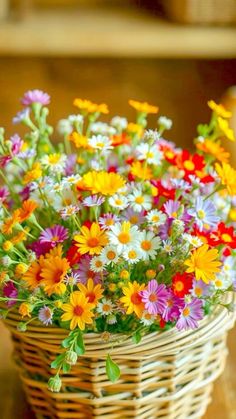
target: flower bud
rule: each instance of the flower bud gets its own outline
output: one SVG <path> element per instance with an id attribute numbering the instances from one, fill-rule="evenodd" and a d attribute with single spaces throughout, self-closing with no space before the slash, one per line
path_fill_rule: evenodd
<path id="1" fill-rule="evenodd" d="M 65 362 L 70 365 L 75 365 L 77 362 L 78 357 L 76 352 L 74 351 L 68 351 L 66 354 L 65 358 Z"/>
<path id="2" fill-rule="evenodd" d="M 5 256 L 3 256 L 0 260 L 0 262 L 2 265 L 7 267 L 11 265 L 12 261 L 10 257 L 7 255 Z"/>
<path id="3" fill-rule="evenodd" d="M 20 322 L 19 324 L 18 322 L 17 329 L 19 332 L 26 332 L 27 328 L 27 324 L 24 322 Z"/>
<path id="4" fill-rule="evenodd" d="M 11 241 L 10 240 L 6 240 L 2 245 L 3 250 L 6 252 L 12 251 L 11 250 L 13 247 L 13 245 Z"/>
<path id="5" fill-rule="evenodd" d="M 55 376 L 50 378 L 48 382 L 48 388 L 51 392 L 55 392 L 56 393 L 60 392 L 60 391 L 62 384 L 61 380 L 59 376 L 60 375 L 55 375 Z"/>
<path id="6" fill-rule="evenodd" d="M 160 116 L 158 120 L 159 125 L 166 130 L 170 130 L 172 126 L 172 120 L 164 116 Z"/>

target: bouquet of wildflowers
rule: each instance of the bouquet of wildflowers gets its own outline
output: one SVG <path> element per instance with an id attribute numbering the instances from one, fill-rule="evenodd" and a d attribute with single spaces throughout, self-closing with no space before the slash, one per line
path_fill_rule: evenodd
<path id="1" fill-rule="evenodd" d="M 147 129 L 147 114 L 157 114 L 158 107 L 130 100 L 136 114 L 135 122 L 128 122 L 125 117 L 116 116 L 108 123 L 98 121 L 100 115 L 109 113 L 106 104 L 95 104 L 88 100 L 75 99 L 74 105 L 78 112 L 59 122 L 58 133 L 63 137 L 61 142 L 49 140 L 54 130 L 47 122 L 49 95 L 41 91 L 34 90 L 26 92 L 21 102 L 24 108 L 12 121 L 27 126 L 27 132 L 22 139 L 17 133 L 9 137 L 0 130 L 0 261 L 0 288 L 1 316 L 5 318 L 10 310 L 17 311 L 22 318 L 18 326 L 19 331 L 26 332 L 28 323 L 37 322 L 46 327 L 55 326 L 68 330 L 68 337 L 62 341 L 61 353 L 51 364 L 56 373 L 49 381 L 49 389 L 59 392 L 61 384 L 59 371 L 68 372 L 70 368 L 84 352 L 83 333 L 97 333 L 113 345 L 121 338 L 132 338 L 137 345 L 145 333 L 175 328 L 180 331 L 199 327 L 197 323 L 217 305 L 223 305 L 232 311 L 231 305 L 225 303 L 225 293 L 236 290 L 236 236 L 234 229 L 236 218 L 236 172 L 228 163 L 229 153 L 222 148 L 221 139 L 225 137 L 234 142 L 234 135 L 228 124 L 229 112 L 211 100 L 208 104 L 213 113 L 209 125 L 199 125 L 195 143 L 196 149 L 194 153 L 178 148 L 164 137 L 164 133 L 171 128 L 171 120 L 163 116 L 158 117 L 156 130 Z M 113 382 L 119 377 L 119 368 L 108 353 L 106 364 L 107 374 Z"/>

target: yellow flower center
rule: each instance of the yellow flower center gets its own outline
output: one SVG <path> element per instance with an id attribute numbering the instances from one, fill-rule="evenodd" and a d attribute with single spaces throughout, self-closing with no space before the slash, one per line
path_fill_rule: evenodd
<path id="1" fill-rule="evenodd" d="M 107 259 L 112 260 L 114 260 L 116 256 L 116 253 L 113 251 L 111 250 L 107 252 Z"/>
<path id="2" fill-rule="evenodd" d="M 60 239 L 59 238 L 58 236 L 53 236 L 51 239 L 51 241 L 56 242 Z"/>
<path id="3" fill-rule="evenodd" d="M 141 242 L 141 248 L 146 251 L 150 250 L 152 246 L 151 247 L 151 242 L 146 240 L 145 240 Z"/>
<path id="4" fill-rule="evenodd" d="M 154 222 L 158 222 L 160 219 L 161 218 L 157 215 L 153 215 L 155 216 L 152 216 L 152 221 Z"/>
<path id="5" fill-rule="evenodd" d="M 137 257 L 137 253 L 133 250 L 132 250 L 128 252 L 128 257 L 131 259 L 135 259 Z"/>
<path id="6" fill-rule="evenodd" d="M 108 304 L 104 304 L 103 307 L 103 311 L 105 312 L 109 312 L 111 310 L 111 306 Z"/>
<path id="7" fill-rule="evenodd" d="M 122 205 L 122 200 L 120 199 L 116 199 L 115 202 L 116 205 Z"/>
<path id="8" fill-rule="evenodd" d="M 222 239 L 226 242 L 232 242 L 232 239 L 230 235 L 226 233 L 223 233 L 221 237 L 222 237 Z"/>
<path id="9" fill-rule="evenodd" d="M 195 287 L 195 291 L 194 289 L 196 295 L 199 297 L 202 296 L 202 289 L 199 287 Z"/>
<path id="10" fill-rule="evenodd" d="M 177 216 L 177 212 L 172 212 L 171 214 L 172 218 L 176 218 Z"/>
<path id="11" fill-rule="evenodd" d="M 182 291 L 184 288 L 184 286 L 182 282 L 181 281 L 177 281 L 175 284 L 175 289 L 178 291 Z"/>
<path id="12" fill-rule="evenodd" d="M 140 204 L 142 204 L 144 202 L 144 198 L 141 196 L 137 196 L 135 199 L 135 203 Z"/>
<path id="13" fill-rule="evenodd" d="M 204 210 L 200 209 L 202 210 L 200 210 L 197 212 L 198 218 L 202 220 L 203 219 L 204 219 L 206 215 Z"/>
<path id="14" fill-rule="evenodd" d="M 60 154 L 53 154 L 51 155 L 50 155 L 48 160 L 50 164 L 54 164 L 58 163 L 58 162 L 60 159 Z"/>
<path id="15" fill-rule="evenodd" d="M 102 262 L 100 260 L 96 260 L 95 265 L 97 268 L 103 267 L 101 266 L 103 265 Z"/>
<path id="16" fill-rule="evenodd" d="M 153 158 L 154 156 L 153 152 L 148 152 L 146 155 L 147 158 Z"/>
<path id="17" fill-rule="evenodd" d="M 114 225 L 114 220 L 112 219 L 108 219 L 105 221 L 105 225 L 108 226 Z"/>
<path id="18" fill-rule="evenodd" d="M 138 221 L 138 217 L 134 215 L 132 216 L 131 216 L 129 220 L 131 224 L 136 224 Z"/>
<path id="19" fill-rule="evenodd" d="M 183 312 L 183 316 L 188 317 L 190 313 L 190 311 L 189 307 L 185 307 L 187 308 L 184 308 Z"/>
<path id="20" fill-rule="evenodd" d="M 194 170 L 195 168 L 195 167 L 194 163 L 190 160 L 186 160 L 183 165 L 185 169 L 189 170 L 190 171 Z"/>
<path id="21" fill-rule="evenodd" d="M 98 246 L 99 242 L 99 241 L 96 237 L 92 237 L 88 239 L 87 243 L 88 247 L 93 248 L 97 246 Z"/>
<path id="22" fill-rule="evenodd" d="M 118 240 L 121 242 L 119 243 L 126 244 L 130 241 L 130 234 L 125 232 L 121 232 L 118 236 Z"/>
<path id="23" fill-rule="evenodd" d="M 74 315 L 79 317 L 82 316 L 82 315 L 84 311 L 83 307 L 82 307 L 78 305 L 74 307 Z"/>

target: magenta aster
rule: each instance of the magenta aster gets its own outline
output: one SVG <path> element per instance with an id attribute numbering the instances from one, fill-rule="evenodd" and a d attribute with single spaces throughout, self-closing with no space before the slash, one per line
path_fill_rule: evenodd
<path id="1" fill-rule="evenodd" d="M 153 279 L 148 284 L 148 285 L 147 289 L 140 292 L 141 298 L 142 296 L 142 301 L 145 305 L 145 309 L 151 314 L 162 314 L 166 307 L 166 304 L 168 296 L 168 292 L 165 285 L 161 284 L 159 285 L 157 281 Z"/>
<path id="2" fill-rule="evenodd" d="M 204 315 L 203 306 L 203 305 L 202 301 L 196 298 L 192 298 L 194 299 L 189 303 L 186 303 L 184 307 L 181 311 L 180 316 L 176 324 L 176 328 L 179 330 L 185 330 L 190 329 L 188 328 L 194 329 L 198 327 L 198 321 L 202 319 Z"/>
<path id="3" fill-rule="evenodd" d="M 30 90 L 26 92 L 21 100 L 21 103 L 26 106 L 29 106 L 34 103 L 39 103 L 43 105 L 44 106 L 49 104 L 50 102 L 50 96 L 46 93 L 40 90 L 36 89 L 32 90 Z"/>
<path id="4" fill-rule="evenodd" d="M 42 232 L 39 238 L 40 243 L 51 243 L 52 245 L 52 247 L 54 247 L 59 243 L 61 243 L 65 241 L 68 237 L 68 230 L 64 227 L 60 225 L 55 225 L 55 226 L 47 228 Z"/>
<path id="5" fill-rule="evenodd" d="M 9 307 L 13 306 L 16 302 L 16 300 L 18 296 L 18 291 L 13 282 L 11 281 L 10 281 L 6 283 L 6 284 L 3 288 L 3 293 L 4 297 L 11 299 L 7 302 L 7 306 Z"/>
<path id="6" fill-rule="evenodd" d="M 9 196 L 9 192 L 7 188 L 4 186 L 2 187 L 0 187 L 0 203 L 1 203 L 5 202 L 8 196 Z"/>
<path id="7" fill-rule="evenodd" d="M 92 271 L 90 266 L 91 258 L 89 255 L 82 256 L 79 262 L 79 267 L 74 273 L 78 274 L 79 278 L 79 282 L 86 284 L 89 278 L 92 278 L 95 284 L 97 284 L 101 282 L 101 278 L 100 274 Z"/>
<path id="8" fill-rule="evenodd" d="M 185 304 L 183 299 L 179 298 L 180 297 L 175 296 L 171 290 L 168 291 L 168 296 L 167 296 L 165 308 L 162 314 L 162 318 L 167 322 L 172 321 L 170 322 L 177 320 L 180 314 L 180 312 L 184 307 Z"/>
<path id="9" fill-rule="evenodd" d="M 23 145 L 23 141 L 18 134 L 14 134 L 14 135 L 10 137 L 11 147 L 11 151 L 14 156 L 18 154 L 19 154 L 20 151 Z"/>

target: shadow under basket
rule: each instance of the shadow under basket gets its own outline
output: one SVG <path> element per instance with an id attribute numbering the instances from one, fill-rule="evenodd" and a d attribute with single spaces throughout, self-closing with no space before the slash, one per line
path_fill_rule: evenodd
<path id="1" fill-rule="evenodd" d="M 174 329 L 160 333 L 155 332 L 143 337 L 139 344 L 134 344 L 130 338 L 114 346 L 111 355 L 113 360 L 119 364 L 121 371 L 121 377 L 117 382 L 112 384 L 106 376 L 105 363 L 105 358 L 111 347 L 111 342 L 102 341 L 102 335 L 93 333 L 84 335 L 86 352 L 68 374 L 62 376 L 63 385 L 60 393 L 51 393 L 47 387 L 47 382 L 52 373 L 49 365 L 58 353 L 61 342 L 69 332 L 59 328 L 46 327 L 36 322 L 29 325 L 26 333 L 22 333 L 17 330 L 17 324 L 20 319 L 18 314 L 12 311 L 5 322 L 11 332 L 14 344 L 14 358 L 17 365 L 27 398 L 37 418 L 68 419 L 90 418 L 123 419 L 129 418 L 146 419 L 186 419 L 201 418 L 204 414 L 209 403 L 213 383 L 223 370 L 227 354 L 226 338 L 228 330 L 233 326 L 235 316 L 222 307 L 217 307 L 213 313 L 200 322 L 199 328 L 195 330 L 179 332 Z M 233 299 L 230 294 L 229 301 Z M 111 337 L 117 339 L 117 335 Z"/>

